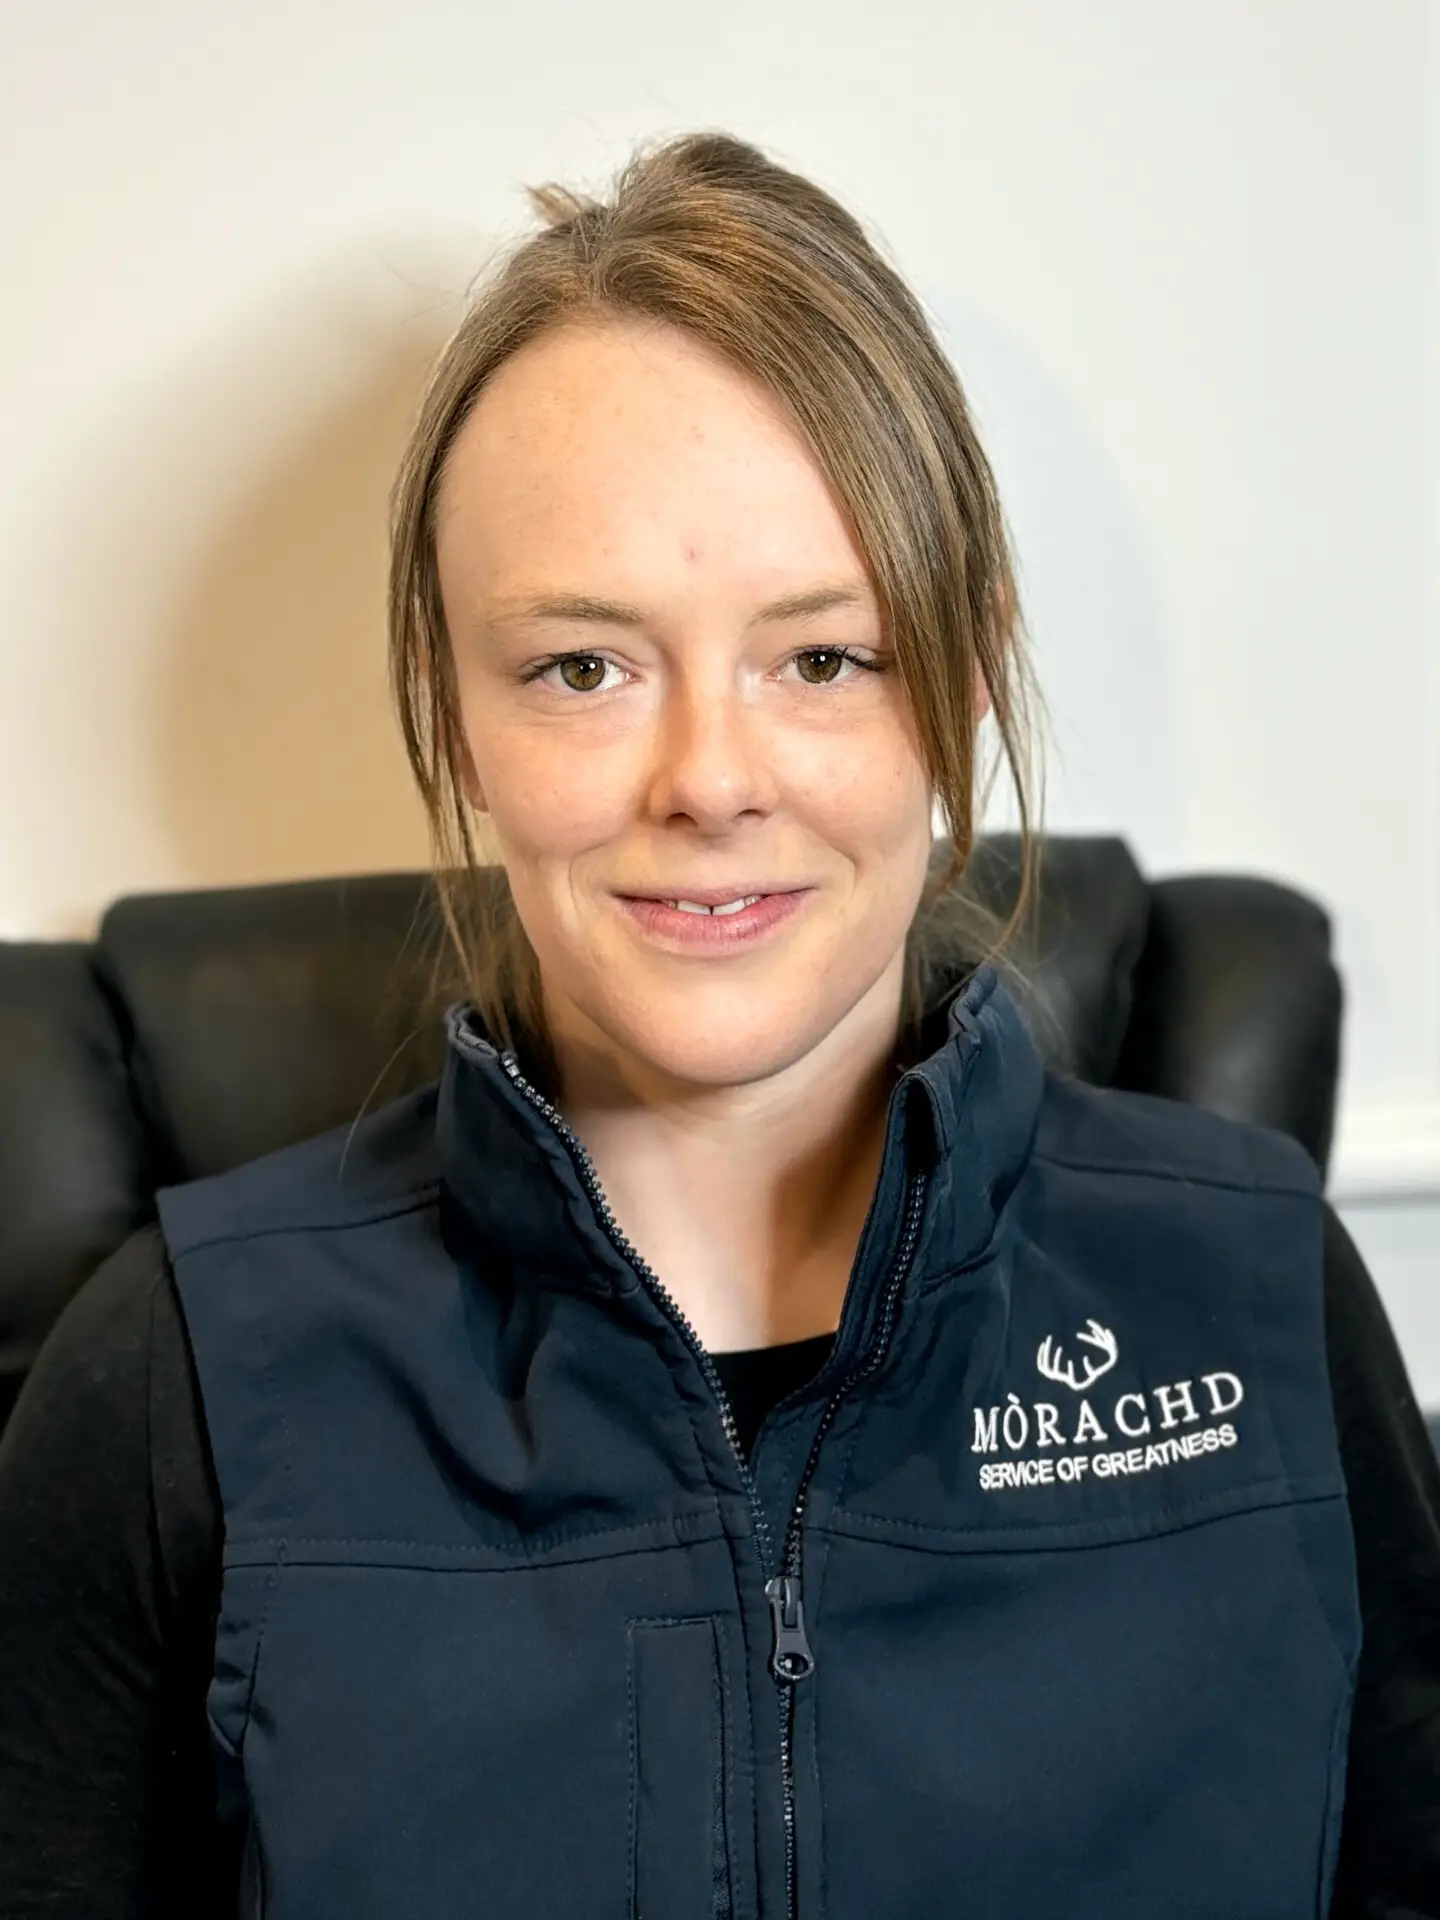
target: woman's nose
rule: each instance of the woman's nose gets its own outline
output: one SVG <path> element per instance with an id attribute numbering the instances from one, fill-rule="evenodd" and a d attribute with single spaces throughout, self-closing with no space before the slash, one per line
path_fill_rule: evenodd
<path id="1" fill-rule="evenodd" d="M 776 789 L 775 746 L 767 728 L 737 685 L 719 686 L 712 681 L 702 685 L 677 685 L 664 699 L 654 732 L 649 787 L 650 808 L 659 818 L 683 813 L 710 830 L 727 824 L 737 816 L 750 811 L 767 812 L 773 807 Z"/>

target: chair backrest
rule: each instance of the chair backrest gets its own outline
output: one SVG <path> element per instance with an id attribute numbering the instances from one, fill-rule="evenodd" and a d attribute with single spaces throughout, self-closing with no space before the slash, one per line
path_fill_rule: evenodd
<path id="1" fill-rule="evenodd" d="M 442 1007 L 461 993 L 457 977 L 435 962 L 441 930 L 432 880 L 418 872 L 126 897 L 107 910 L 94 942 L 0 943 L 0 1424 L 58 1311 L 93 1269 L 153 1212 L 156 1186 L 215 1172 L 332 1127 L 437 1077 L 443 1058 Z M 1042 1053 L 1054 1068 L 1094 1082 L 1154 1092 L 1287 1130 L 1325 1167 L 1332 1138 L 1342 1002 L 1325 911 L 1297 891 L 1259 878 L 1202 876 L 1146 882 L 1122 839 L 1049 836 L 1036 908 L 1011 952 L 1012 982 Z M 1015 897 L 1019 849 L 1013 835 L 982 839 L 967 869 L 963 897 L 1002 912 Z"/>

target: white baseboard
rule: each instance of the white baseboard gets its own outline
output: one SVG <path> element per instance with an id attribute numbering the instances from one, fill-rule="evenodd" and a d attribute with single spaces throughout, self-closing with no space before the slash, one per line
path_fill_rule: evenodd
<path id="1" fill-rule="evenodd" d="M 1440 1196 L 1440 1099 L 1363 1110 L 1347 1115 L 1342 1111 L 1332 1154 L 1327 1190 L 1336 1203 L 1364 1205 Z"/>

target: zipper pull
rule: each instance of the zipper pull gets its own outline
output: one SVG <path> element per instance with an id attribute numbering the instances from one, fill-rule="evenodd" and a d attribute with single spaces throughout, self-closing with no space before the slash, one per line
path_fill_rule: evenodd
<path id="1" fill-rule="evenodd" d="M 805 1633 L 799 1575 L 781 1574 L 767 1581 L 765 1591 L 771 1606 L 774 1632 L 772 1671 L 778 1680 L 793 1683 L 813 1672 L 815 1661 Z"/>

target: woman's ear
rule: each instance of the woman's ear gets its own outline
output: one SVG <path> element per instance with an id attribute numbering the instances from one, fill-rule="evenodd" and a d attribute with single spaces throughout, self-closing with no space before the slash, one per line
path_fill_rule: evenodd
<path id="1" fill-rule="evenodd" d="M 980 722 L 990 710 L 991 704 L 990 694 L 981 671 L 977 666 L 975 677 L 975 687 L 974 696 L 976 725 Z"/>

